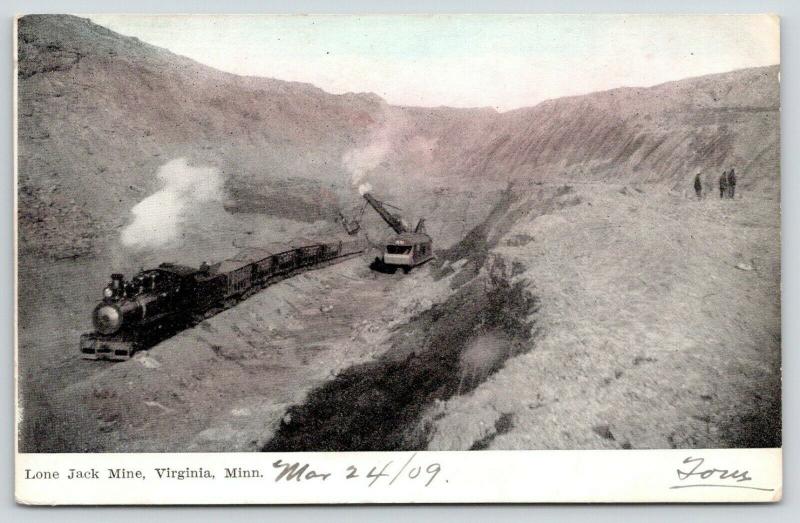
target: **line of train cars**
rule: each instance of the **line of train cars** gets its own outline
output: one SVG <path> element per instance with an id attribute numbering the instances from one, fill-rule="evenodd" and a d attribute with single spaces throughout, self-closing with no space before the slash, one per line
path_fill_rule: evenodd
<path id="1" fill-rule="evenodd" d="M 363 252 L 367 246 L 363 240 L 333 240 L 326 242 L 298 239 L 286 244 L 274 243 L 255 248 L 244 248 L 234 257 L 212 265 L 203 264 L 198 268 L 162 262 L 158 267 L 141 271 L 126 282 L 122 274 L 112 274 L 111 280 L 103 292 L 103 300 L 94 309 L 92 319 L 95 331 L 83 334 L 80 339 L 80 353 L 86 359 L 127 360 L 138 350 L 150 347 L 171 335 L 245 299 L 264 287 L 277 277 L 296 271 Z"/>

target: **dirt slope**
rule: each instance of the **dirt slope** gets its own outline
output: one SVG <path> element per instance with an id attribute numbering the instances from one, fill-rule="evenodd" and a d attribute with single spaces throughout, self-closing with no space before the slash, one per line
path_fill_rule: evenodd
<path id="1" fill-rule="evenodd" d="M 735 167 L 746 187 L 772 193 L 777 192 L 777 182 L 771 175 L 778 172 L 779 100 L 778 67 L 767 67 L 677 81 L 649 88 L 624 88 L 583 96 L 551 100 L 530 108 L 521 109 L 501 115 L 491 135 L 464 160 L 464 168 L 475 174 L 484 173 L 502 177 L 511 174 L 547 181 L 556 176 L 568 175 L 577 181 L 622 181 L 667 183 L 673 186 L 688 185 L 696 172 L 717 177 L 724 168 Z"/>
<path id="2" fill-rule="evenodd" d="M 19 20 L 19 160 L 21 244 L 23 251 L 60 257 L 86 254 L 103 246 L 128 219 L 131 206 L 156 189 L 155 169 L 178 156 L 220 168 L 225 175 L 231 211 L 261 212 L 275 216 L 308 221 L 334 218 L 337 204 L 355 205 L 358 198 L 350 180 L 355 172 L 365 175 L 383 193 L 415 215 L 425 215 L 454 241 L 447 224 L 463 216 L 442 214 L 433 191 L 443 190 L 456 205 L 469 199 L 469 190 L 487 194 L 483 183 L 519 178 L 547 181 L 566 176 L 579 180 L 632 180 L 687 184 L 699 169 L 714 177 L 727 166 L 737 166 L 742 186 L 775 193 L 778 156 L 778 67 L 760 68 L 679 81 L 650 88 L 629 88 L 548 101 L 533 107 L 502 113 L 486 109 L 392 107 L 373 94 L 332 95 L 310 85 L 226 74 L 72 16 L 31 15 Z M 367 156 L 360 166 L 344 161 L 353 151 Z M 469 229 L 486 215 L 467 216 Z"/>
<path id="3" fill-rule="evenodd" d="M 427 413 L 432 423 L 430 449 L 469 449 L 479 442 L 482 448 L 698 448 L 736 446 L 772 446 L 780 443 L 780 262 L 778 201 L 749 196 L 735 201 L 712 198 L 700 201 L 683 198 L 656 186 L 611 186 L 604 184 L 564 186 L 549 213 L 520 218 L 491 253 L 517 269 L 513 281 L 523 281 L 542 301 L 536 317 L 539 330 L 533 350 L 513 359 L 471 394 L 441 403 Z"/>

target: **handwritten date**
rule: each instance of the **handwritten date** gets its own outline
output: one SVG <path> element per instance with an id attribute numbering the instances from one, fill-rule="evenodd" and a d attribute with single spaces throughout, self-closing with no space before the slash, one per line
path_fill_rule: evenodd
<path id="1" fill-rule="evenodd" d="M 364 467 L 353 465 L 347 466 L 345 470 L 339 472 L 345 480 L 365 481 L 371 487 L 379 482 L 389 486 L 398 481 L 415 481 L 424 482 L 425 487 L 430 486 L 434 481 L 441 471 L 441 465 L 437 463 L 426 463 L 420 464 L 413 462 L 418 454 L 414 453 L 407 461 L 397 463 L 393 460 L 377 465 Z M 278 459 L 272 464 L 277 473 L 274 479 L 275 482 L 298 482 L 315 480 L 324 482 L 336 474 L 335 472 L 315 470 L 309 463 L 288 462 Z"/>

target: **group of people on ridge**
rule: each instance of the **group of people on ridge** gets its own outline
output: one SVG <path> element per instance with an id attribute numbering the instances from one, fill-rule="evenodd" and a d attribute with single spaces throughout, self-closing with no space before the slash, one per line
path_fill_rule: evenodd
<path id="1" fill-rule="evenodd" d="M 726 198 L 733 199 L 735 195 L 736 179 L 734 168 L 723 172 L 719 179 L 720 198 Z M 699 173 L 695 176 L 694 185 L 695 192 L 698 199 L 702 199 L 702 185 L 701 174 Z"/>

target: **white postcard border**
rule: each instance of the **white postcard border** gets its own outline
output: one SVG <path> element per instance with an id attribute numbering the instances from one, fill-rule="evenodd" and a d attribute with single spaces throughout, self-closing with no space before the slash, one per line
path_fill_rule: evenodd
<path id="1" fill-rule="evenodd" d="M 19 503 L 41 505 L 164 505 L 416 503 L 489 503 L 682 502 L 775 502 L 782 498 L 782 449 L 667 449 L 657 450 L 504 451 L 268 453 L 18 454 L 16 461 L 16 498 Z"/>
<path id="2" fill-rule="evenodd" d="M 429 452 L 187 453 L 41 454 L 15 453 L 15 497 L 18 503 L 34 505 L 219 505 L 242 504 L 482 503 L 678 503 L 776 502 L 782 500 L 782 449 L 539 450 L 519 451 Z M 19 427 L 16 318 L 17 310 L 16 274 L 17 222 L 13 220 L 14 321 L 15 435 Z M 156 468 L 208 470 L 214 478 L 157 478 Z M 699 478 L 697 487 L 681 479 L 679 472 L 693 470 L 698 458 L 703 460 L 699 473 L 713 471 L 709 478 Z M 263 478 L 224 478 L 226 468 L 260 469 Z M 144 479 L 108 479 L 108 470 L 122 468 L 143 473 Z M 67 479 L 71 470 L 96 469 L 100 479 Z M 59 479 L 26 479 L 26 470 L 59 472 Z M 285 469 L 275 463 L 299 464 L 292 478 L 276 478 Z M 435 463 L 442 469 L 428 486 L 424 485 L 430 475 L 424 470 Z M 17 159 L 14 153 L 13 208 L 17 210 Z M 739 481 L 741 476 L 728 477 L 719 485 L 721 469 L 729 475 L 746 471 L 751 480 Z M 13 149 L 16 153 L 16 85 L 13 81 L 13 106 L 14 120 Z M 366 477 L 372 467 L 380 474 L 386 464 L 388 476 Z M 359 477 L 347 479 L 349 465 L 357 468 Z M 411 479 L 408 475 L 418 467 L 421 475 Z M 13 48 L 16 57 L 16 27 L 14 23 Z M 331 476 L 305 478 L 311 472 Z"/>

